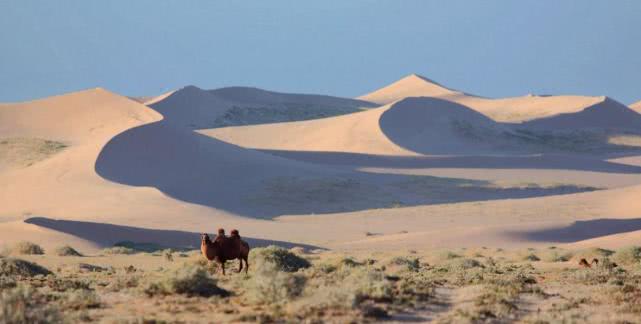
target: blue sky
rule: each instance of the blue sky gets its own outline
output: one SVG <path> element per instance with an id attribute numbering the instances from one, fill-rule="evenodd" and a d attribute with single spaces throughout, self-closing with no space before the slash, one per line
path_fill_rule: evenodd
<path id="1" fill-rule="evenodd" d="M 100 86 L 125 95 L 152 95 L 190 84 L 205 88 L 239 85 L 253 86 L 279 91 L 328 94 L 354 97 L 371 91 L 410 73 L 418 73 L 452 88 L 489 97 L 515 96 L 529 93 L 608 95 L 626 104 L 641 99 L 641 1 L 558 1 L 472 1 L 213 1 L 54 1 L 0 0 L 0 101 L 18 101 Z"/>

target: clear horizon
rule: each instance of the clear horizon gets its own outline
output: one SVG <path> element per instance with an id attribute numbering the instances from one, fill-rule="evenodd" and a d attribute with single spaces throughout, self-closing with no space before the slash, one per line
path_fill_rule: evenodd
<path id="1" fill-rule="evenodd" d="M 72 1 L 48 2 L 18 1 L 0 3 L 0 40 L 4 46 L 0 56 L 0 102 L 24 101 L 94 87 L 102 87 L 124 95 L 137 96 L 154 95 L 191 84 L 208 89 L 230 86 L 249 86 L 281 92 L 311 93 L 354 97 L 373 91 L 412 73 L 422 75 L 450 88 L 487 97 L 503 97 L 533 94 L 607 95 L 626 104 L 641 100 L 641 31 L 638 25 L 641 1 L 498 1 L 482 2 L 456 1 L 365 1 L 305 3 L 295 1 L 251 2 L 201 2 L 188 7 L 181 2 L 125 1 L 94 2 Z"/>

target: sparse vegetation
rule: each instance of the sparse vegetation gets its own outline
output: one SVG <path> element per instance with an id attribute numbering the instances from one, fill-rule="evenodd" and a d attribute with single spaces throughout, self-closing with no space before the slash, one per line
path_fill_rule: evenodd
<path id="1" fill-rule="evenodd" d="M 256 248 L 251 250 L 250 253 L 249 258 L 253 260 L 255 266 L 259 268 L 264 267 L 272 267 L 279 271 L 292 272 L 298 271 L 299 269 L 308 268 L 311 266 L 310 262 L 303 258 L 283 248 L 272 245 L 264 248 Z"/>
<path id="2" fill-rule="evenodd" d="M 114 255 L 123 254 L 128 255 L 136 253 L 136 251 L 130 248 L 121 246 L 113 246 L 115 247 L 106 248 L 102 250 L 102 254 L 109 255 Z"/>
<path id="3" fill-rule="evenodd" d="M 628 247 L 622 248 L 618 250 L 612 255 L 612 259 L 617 262 L 624 264 L 628 264 L 639 263 L 641 260 L 641 247 L 637 246 L 632 246 Z"/>
<path id="4" fill-rule="evenodd" d="M 46 260 L 46 265 L 57 264 L 55 274 L 34 263 L 9 257 L 0 259 L 1 323 L 47 322 L 114 321 L 122 319 L 140 320 L 132 310 L 150 306 L 154 312 L 147 320 L 199 322 L 205 313 L 220 322 L 258 321 L 275 322 L 368 322 L 386 319 L 400 321 L 399 315 L 431 318 L 438 322 L 517 322 L 532 323 L 555 322 L 635 322 L 640 314 L 641 288 L 641 263 L 637 260 L 638 248 L 626 248 L 615 252 L 599 249 L 572 251 L 561 248 L 549 249 L 500 251 L 473 248 L 447 253 L 441 251 L 389 252 L 350 255 L 334 252 L 306 254 L 272 246 L 265 248 L 256 248 L 250 259 L 250 274 L 220 274 L 197 253 L 186 253 L 187 257 L 167 262 L 167 255 L 174 255 L 172 250 L 159 251 L 164 260 L 147 253 L 110 255 L 97 261 L 87 256 L 89 262 L 100 262 L 100 267 L 87 264 L 69 266 L 63 258 L 31 257 Z M 596 255 L 599 262 L 580 268 L 573 255 Z M 533 261 L 535 253 L 541 256 L 540 261 Z M 475 256 L 480 250 L 484 256 Z M 435 314 L 431 309 L 441 309 Z"/>
<path id="5" fill-rule="evenodd" d="M 62 321 L 62 316 L 58 308 L 48 303 L 45 296 L 36 292 L 33 288 L 21 285 L 15 288 L 0 291 L 0 323 L 5 323 L 9 324 L 16 323 L 30 323 L 39 324 L 58 323 Z"/>
<path id="6" fill-rule="evenodd" d="M 22 241 L 15 244 L 12 249 L 12 253 L 16 254 L 31 255 L 40 255 L 44 254 L 44 249 L 43 249 L 38 245 L 34 243 L 26 241 Z"/>
<path id="7" fill-rule="evenodd" d="M 51 274 L 51 271 L 35 263 L 15 258 L 2 258 L 0 261 L 0 275 L 4 276 L 15 277 L 31 277 L 39 275 L 46 275 Z"/>
<path id="8" fill-rule="evenodd" d="M 55 253 L 56 255 L 61 256 L 81 256 L 83 255 L 70 246 L 66 245 L 67 246 L 63 246 L 56 248 Z"/>
<path id="9" fill-rule="evenodd" d="M 217 286 L 216 280 L 209 275 L 206 268 L 194 265 L 188 264 L 164 276 L 160 280 L 150 283 L 143 291 L 150 296 L 157 295 L 182 294 L 190 296 L 202 296 L 207 297 L 216 295 L 219 296 L 227 296 L 229 293 L 225 290 Z"/>

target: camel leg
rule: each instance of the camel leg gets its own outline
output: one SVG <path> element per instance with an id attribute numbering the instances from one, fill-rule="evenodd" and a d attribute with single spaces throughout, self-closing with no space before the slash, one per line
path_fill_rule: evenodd
<path id="1" fill-rule="evenodd" d="M 225 262 L 219 262 L 222 272 L 223 276 L 225 275 Z"/>
<path id="2" fill-rule="evenodd" d="M 245 261 L 245 272 L 247 275 L 249 267 L 248 261 L 248 258 L 246 257 L 241 258 Z"/>
<path id="3" fill-rule="evenodd" d="M 243 262 L 242 258 L 238 258 L 239 260 L 239 270 L 238 268 L 237 273 L 240 273 L 242 271 L 243 267 Z"/>

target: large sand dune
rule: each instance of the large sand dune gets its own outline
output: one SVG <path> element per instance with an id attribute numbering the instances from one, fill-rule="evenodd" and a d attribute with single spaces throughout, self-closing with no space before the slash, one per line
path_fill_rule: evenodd
<path id="1" fill-rule="evenodd" d="M 358 98 L 381 104 L 387 104 L 408 97 L 435 97 L 458 103 L 477 111 L 489 117 L 498 122 L 520 122 L 565 113 L 578 112 L 605 99 L 601 97 L 571 96 L 547 96 L 529 95 L 518 97 L 490 99 L 467 94 L 456 90 L 452 90 L 424 77 L 413 74 L 402 79 L 388 86 Z"/>
<path id="2" fill-rule="evenodd" d="M 549 132 L 603 128 L 635 133 L 640 115 L 610 99 L 599 97 L 533 97 L 486 99 L 450 90 L 421 77 L 411 76 L 364 99 L 384 106 L 360 111 L 367 102 L 325 96 L 281 94 L 250 88 L 226 88 L 209 91 L 190 86 L 164 95 L 134 101 L 99 88 L 25 103 L 0 105 L 0 140 L 25 141 L 18 150 L 11 148 L 11 167 L 2 167 L 6 152 L 0 159 L 0 245 L 28 238 L 49 247 L 69 243 L 91 250 L 125 239 L 188 244 L 197 233 L 223 227 L 236 227 L 256 245 L 274 241 L 349 250 L 397 249 L 457 246 L 530 246 L 556 244 L 617 246 L 639 239 L 641 172 L 633 150 L 615 145 L 579 152 L 568 146 L 550 144 Z M 274 116 L 251 115 L 256 111 L 287 111 L 288 105 L 312 109 L 346 107 L 358 112 L 326 118 L 273 124 L 206 129 L 222 120 L 253 123 L 273 121 Z M 43 151 L 42 140 L 64 144 L 62 150 Z M 604 147 L 603 138 L 585 137 L 586 145 Z M 609 161 L 603 152 L 625 158 Z M 297 114 L 276 117 L 311 117 Z"/>

